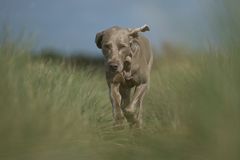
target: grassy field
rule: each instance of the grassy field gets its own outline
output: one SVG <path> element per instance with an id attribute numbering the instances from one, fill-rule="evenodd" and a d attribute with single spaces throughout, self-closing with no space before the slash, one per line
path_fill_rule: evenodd
<path id="1" fill-rule="evenodd" d="M 160 57 L 156 57 L 152 73 L 150 90 L 147 94 L 144 103 L 144 130 L 138 131 L 129 129 L 126 123 L 126 129 L 119 131 L 113 131 L 112 126 L 111 106 L 108 96 L 108 92 L 103 69 L 89 65 L 76 67 L 44 60 L 32 58 L 29 50 L 24 47 L 7 44 L 2 44 L 0 50 L 0 159 L 5 160 L 15 159 L 22 160 L 47 160 L 58 159 L 102 160 L 113 159 L 117 160 L 128 159 L 134 159 L 143 160 L 148 159 L 181 160 L 204 160 L 209 159 L 224 160 L 228 159 L 232 160 L 240 158 L 240 61 L 240 57 L 237 50 L 227 53 L 219 53 L 215 50 L 208 53 L 182 54 L 175 50 L 174 54 L 166 54 Z"/>

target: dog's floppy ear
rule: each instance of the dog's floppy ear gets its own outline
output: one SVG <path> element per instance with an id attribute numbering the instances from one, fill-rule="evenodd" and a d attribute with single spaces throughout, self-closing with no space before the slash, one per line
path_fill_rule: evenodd
<path id="1" fill-rule="evenodd" d="M 149 26 L 145 24 L 146 25 L 144 25 L 141 27 L 128 30 L 130 31 L 129 35 L 133 37 L 139 36 L 138 35 L 138 33 L 141 32 L 150 31 L 150 30 Z"/>
<path id="2" fill-rule="evenodd" d="M 98 48 L 101 49 L 102 47 L 102 41 L 104 33 L 104 31 L 100 32 L 99 31 L 96 35 L 95 40 L 95 42 Z"/>
<path id="3" fill-rule="evenodd" d="M 129 56 L 132 57 L 138 52 L 139 52 L 140 49 L 138 40 L 134 38 L 132 38 L 132 40 L 130 42 L 130 47 L 131 51 Z"/>

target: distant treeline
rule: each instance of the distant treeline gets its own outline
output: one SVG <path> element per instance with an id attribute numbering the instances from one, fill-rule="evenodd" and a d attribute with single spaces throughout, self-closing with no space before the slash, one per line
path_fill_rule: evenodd
<path id="1" fill-rule="evenodd" d="M 35 58 L 39 58 L 44 60 L 46 61 L 50 61 L 58 63 L 62 63 L 73 66 L 79 67 L 85 65 L 89 65 L 97 67 L 103 67 L 104 61 L 103 57 L 98 56 L 94 56 L 94 54 L 86 52 L 81 52 L 65 53 L 61 51 L 54 49 L 43 49 L 40 53 L 36 54 Z"/>
<path id="2" fill-rule="evenodd" d="M 87 65 L 99 68 L 103 68 L 104 66 L 104 59 L 102 55 L 100 53 L 97 55 L 93 53 L 89 52 L 79 51 L 68 53 L 57 49 L 51 48 L 44 48 L 46 49 L 42 49 L 39 53 L 33 54 L 36 59 L 41 59 L 47 62 L 51 62 L 63 64 L 70 66 L 79 67 Z M 168 61 L 180 61 L 182 54 L 188 54 L 190 50 L 191 50 L 191 53 L 196 52 L 196 51 L 186 48 L 183 46 L 177 46 L 170 42 L 164 42 L 161 47 L 161 49 L 157 49 L 153 48 L 154 59 L 153 68 L 160 62 L 160 59 L 164 58 L 165 60 L 168 59 Z"/>

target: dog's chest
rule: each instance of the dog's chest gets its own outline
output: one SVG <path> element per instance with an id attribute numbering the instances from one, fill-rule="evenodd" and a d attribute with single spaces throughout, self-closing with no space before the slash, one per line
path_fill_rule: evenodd
<path id="1" fill-rule="evenodd" d="M 134 87 L 137 83 L 134 77 L 135 76 L 129 75 L 131 76 L 127 75 L 129 76 L 125 75 L 122 71 L 122 73 L 119 73 L 113 76 L 112 79 L 112 83 L 119 84 L 120 82 L 121 86 L 123 86 L 129 88 L 130 88 Z"/>

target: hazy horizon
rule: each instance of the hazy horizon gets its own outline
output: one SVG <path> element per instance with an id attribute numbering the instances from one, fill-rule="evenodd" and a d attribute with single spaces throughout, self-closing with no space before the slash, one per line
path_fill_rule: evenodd
<path id="1" fill-rule="evenodd" d="M 34 33 L 36 40 L 37 46 L 34 46 L 38 49 L 50 47 L 69 52 L 80 50 L 87 51 L 94 53 L 98 53 L 99 51 L 95 45 L 94 40 L 96 33 L 111 26 L 116 25 L 127 27 L 138 27 L 144 24 L 148 24 L 152 28 L 150 32 L 144 33 L 150 40 L 154 46 L 159 47 L 162 42 L 167 41 L 188 45 L 192 47 L 203 47 L 207 39 L 212 38 L 209 34 L 208 21 L 206 18 L 207 7 L 205 1 L 189 0 L 182 0 L 181 2 L 176 0 L 170 1 L 163 0 L 137 1 L 138 0 L 130 1 L 115 1 L 107 0 L 103 1 L 91 0 L 87 1 L 69 0 L 53 0 L 49 1 L 45 0 L 24 0 L 20 1 L 14 0 L 2 0 L 0 3 L 0 22 L 7 23 L 12 29 L 15 34 L 16 34 L 23 30 L 30 33 Z"/>

